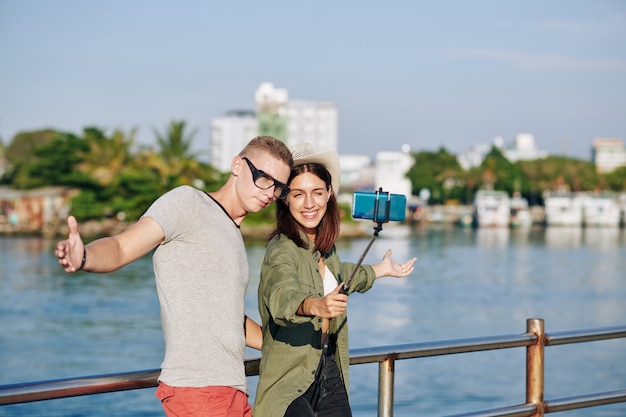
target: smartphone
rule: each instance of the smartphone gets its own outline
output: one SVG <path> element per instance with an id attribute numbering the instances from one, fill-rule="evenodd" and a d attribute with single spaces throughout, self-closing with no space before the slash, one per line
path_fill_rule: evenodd
<path id="1" fill-rule="evenodd" d="M 376 192 L 355 192 L 353 196 L 352 213 L 352 218 L 367 219 L 377 222 L 400 221 L 404 221 L 406 216 L 406 196 L 399 194 L 392 194 L 385 192 L 380 191 Z"/>

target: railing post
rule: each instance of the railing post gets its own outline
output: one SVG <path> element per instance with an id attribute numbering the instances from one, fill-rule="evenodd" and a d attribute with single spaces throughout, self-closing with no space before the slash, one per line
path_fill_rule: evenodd
<path id="1" fill-rule="evenodd" d="M 527 347 L 526 356 L 526 365 L 527 369 L 526 374 L 526 403 L 535 405 L 537 410 L 535 417 L 542 417 L 544 414 L 544 350 L 545 344 L 544 319 L 527 319 L 527 333 L 533 333 L 537 338 L 537 342 Z"/>
<path id="2" fill-rule="evenodd" d="M 385 360 L 379 363 L 378 412 L 378 417 L 393 417 L 393 407 L 394 385 L 394 379 L 395 355 L 389 355 Z"/>

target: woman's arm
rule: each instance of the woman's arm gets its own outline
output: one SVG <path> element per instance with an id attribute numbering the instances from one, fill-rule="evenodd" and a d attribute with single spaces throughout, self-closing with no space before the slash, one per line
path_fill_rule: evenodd
<path id="1" fill-rule="evenodd" d="M 339 292 L 343 289 L 343 284 L 339 284 L 331 293 L 322 298 L 314 297 L 308 297 L 304 299 L 297 310 L 297 314 L 302 316 L 319 317 L 326 319 L 331 319 L 339 316 L 345 312 L 347 306 L 348 296 Z"/>
<path id="2" fill-rule="evenodd" d="M 405 277 L 409 275 L 413 272 L 414 268 L 414 264 L 417 259 L 415 257 L 402 264 L 397 263 L 391 259 L 391 250 L 388 250 L 385 254 L 382 262 L 372 265 L 376 275 L 376 278 L 387 276 L 400 277 Z"/>
<path id="3" fill-rule="evenodd" d="M 246 346 L 259 350 L 261 350 L 262 346 L 262 330 L 259 324 L 258 324 L 247 316 L 245 316 L 244 323 L 244 329 L 246 340 Z"/>

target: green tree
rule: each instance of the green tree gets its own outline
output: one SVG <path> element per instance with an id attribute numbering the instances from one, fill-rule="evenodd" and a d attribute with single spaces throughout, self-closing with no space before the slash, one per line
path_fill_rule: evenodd
<path id="1" fill-rule="evenodd" d="M 618 192 L 626 192 L 626 166 L 615 169 L 615 170 L 609 173 L 605 174 L 601 176 L 607 189 Z"/>
<path id="2" fill-rule="evenodd" d="M 158 130 L 154 129 L 155 134 L 159 151 L 163 159 L 169 164 L 179 164 L 183 161 L 189 159 L 194 159 L 199 156 L 191 152 L 194 137 L 197 133 L 197 128 L 188 133 L 185 130 L 186 126 L 186 122 L 173 120 L 166 129 L 164 133 L 159 132 Z"/>
<path id="3" fill-rule="evenodd" d="M 91 181 L 89 177 L 75 170 L 75 166 L 82 160 L 81 152 L 87 149 L 85 142 L 80 138 L 72 134 L 58 132 L 51 140 L 33 148 L 27 161 L 22 162 L 16 176 L 13 178 L 12 185 L 17 188 L 24 189 L 34 188 L 51 185 L 82 186 L 90 185 Z"/>
<path id="4" fill-rule="evenodd" d="M 501 150 L 494 146 L 487 155 L 479 167 L 473 169 L 468 173 L 468 177 L 472 178 L 472 182 L 477 185 L 473 191 L 479 188 L 506 191 L 511 195 L 515 192 L 519 192 L 527 195 L 531 188 L 526 176 L 518 165 L 511 162 L 504 156 Z"/>
<path id="5" fill-rule="evenodd" d="M 6 170 L 3 177 L 3 182 L 14 186 L 18 188 L 33 188 L 29 177 L 31 165 L 35 162 L 38 157 L 33 151 L 38 147 L 51 141 L 60 133 L 50 129 L 44 130 L 40 130 L 28 132 L 20 132 L 15 136 L 5 150 L 6 166 Z"/>
<path id="6" fill-rule="evenodd" d="M 439 204 L 444 202 L 449 198 L 465 200 L 465 185 L 463 175 L 463 171 L 454 155 L 450 154 L 446 149 L 442 147 L 436 152 L 430 152 L 424 151 L 413 154 L 415 163 L 409 170 L 406 175 L 410 180 L 412 184 L 412 193 L 417 195 L 421 189 L 427 189 L 431 191 L 430 203 Z"/>
<path id="7" fill-rule="evenodd" d="M 573 191 L 587 191 L 603 187 L 601 179 L 596 172 L 594 164 L 576 159 L 558 156 L 552 156 L 547 158 L 530 161 L 520 161 L 518 164 L 528 182 L 541 191 L 546 190 L 552 190 L 564 187 Z"/>
<path id="8" fill-rule="evenodd" d="M 11 163 L 16 164 L 26 161 L 32 161 L 35 157 L 32 151 L 39 146 L 49 142 L 59 134 L 59 132 L 51 129 L 44 129 L 46 130 L 41 130 L 26 132 L 20 132 L 15 136 L 6 150 L 6 157 Z"/>
<path id="9" fill-rule="evenodd" d="M 83 137 L 87 145 L 87 149 L 83 151 L 82 160 L 76 167 L 79 171 L 91 176 L 101 188 L 114 187 L 119 185 L 120 174 L 133 162 L 134 157 L 131 152 L 132 147 L 136 136 L 136 129 L 132 130 L 127 134 L 119 130 L 114 130 L 111 136 L 107 136 L 101 129 L 93 127 L 84 128 Z"/>
<path id="10" fill-rule="evenodd" d="M 191 148 L 197 129 L 187 134 L 185 121 L 172 121 L 163 134 L 155 130 L 158 148 L 157 153 L 145 149 L 141 156 L 141 161 L 158 175 L 160 182 L 165 189 L 170 189 L 183 184 L 193 185 L 199 188 L 211 187 L 222 178 L 220 173 L 209 165 L 203 163 L 198 160 L 199 153 L 192 153 Z"/>
<path id="11" fill-rule="evenodd" d="M 74 213 L 82 218 L 100 218 L 104 216 L 111 216 L 123 213 L 129 217 L 128 210 L 134 214 L 138 206 L 145 209 L 138 201 L 144 197 L 130 192 L 123 180 L 126 173 L 133 172 L 136 168 L 135 157 L 132 150 L 137 130 L 133 129 L 126 133 L 118 129 L 114 130 L 110 135 L 100 128 L 88 127 L 83 130 L 83 139 L 87 147 L 82 153 L 81 162 L 76 165 L 76 169 L 90 178 L 91 184 L 81 187 L 81 194 L 73 200 Z"/>

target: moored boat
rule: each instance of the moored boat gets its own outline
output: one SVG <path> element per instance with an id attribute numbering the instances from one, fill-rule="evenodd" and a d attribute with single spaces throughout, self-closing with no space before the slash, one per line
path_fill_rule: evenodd
<path id="1" fill-rule="evenodd" d="M 613 194 L 604 193 L 600 194 L 592 194 L 583 199 L 583 223 L 585 227 L 619 227 L 621 214 L 619 203 Z"/>
<path id="2" fill-rule="evenodd" d="M 480 190 L 476 192 L 474 203 L 474 214 L 477 227 L 509 227 L 510 219 L 510 199 L 508 195 L 505 191 L 484 190 Z"/>
<path id="3" fill-rule="evenodd" d="M 583 222 L 583 205 L 581 196 L 575 193 L 567 192 L 545 192 L 543 196 L 545 209 L 545 221 L 547 226 L 582 226 Z"/>

